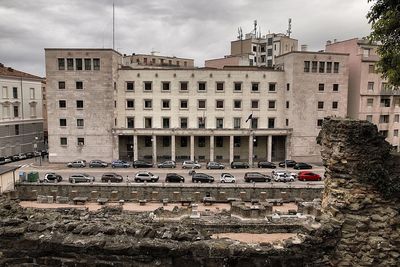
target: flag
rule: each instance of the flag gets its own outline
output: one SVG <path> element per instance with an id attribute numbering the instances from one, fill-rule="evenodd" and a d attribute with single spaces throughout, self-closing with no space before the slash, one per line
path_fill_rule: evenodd
<path id="1" fill-rule="evenodd" d="M 252 120 L 252 118 L 253 114 L 250 114 L 248 118 L 247 118 L 245 122 L 246 122 L 247 124 L 248 120 Z"/>

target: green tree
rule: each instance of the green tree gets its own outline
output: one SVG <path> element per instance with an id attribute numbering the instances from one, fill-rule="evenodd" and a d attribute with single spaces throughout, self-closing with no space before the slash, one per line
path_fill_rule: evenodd
<path id="1" fill-rule="evenodd" d="M 384 78 L 387 78 L 389 83 L 397 88 L 400 87 L 400 0 L 368 0 L 368 2 L 374 2 L 367 16 L 372 27 L 372 31 L 369 38 L 372 42 L 376 42 L 380 45 L 378 49 L 378 53 L 380 56 L 380 60 L 377 65 L 377 69 L 382 73 Z"/>

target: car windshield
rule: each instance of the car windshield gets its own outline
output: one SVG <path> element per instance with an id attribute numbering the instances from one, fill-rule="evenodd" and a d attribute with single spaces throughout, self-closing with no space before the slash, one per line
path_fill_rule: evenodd
<path id="1" fill-rule="evenodd" d="M 90 176 L 86 173 L 81 174 L 84 176 Z"/>

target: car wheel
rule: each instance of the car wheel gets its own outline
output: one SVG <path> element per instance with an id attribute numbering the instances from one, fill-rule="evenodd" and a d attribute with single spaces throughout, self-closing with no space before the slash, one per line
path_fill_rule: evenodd
<path id="1" fill-rule="evenodd" d="M 251 183 L 255 182 L 251 179 L 248 181 Z"/>
<path id="2" fill-rule="evenodd" d="M 319 181 L 323 180 L 322 179 L 321 176 L 318 180 Z"/>

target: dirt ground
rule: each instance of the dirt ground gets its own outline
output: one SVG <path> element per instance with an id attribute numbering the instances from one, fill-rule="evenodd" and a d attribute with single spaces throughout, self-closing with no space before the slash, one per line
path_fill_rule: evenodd
<path id="1" fill-rule="evenodd" d="M 251 244 L 255 244 L 264 242 L 267 243 L 272 243 L 276 241 L 281 241 L 297 235 L 296 233 L 281 233 L 265 234 L 261 234 L 239 233 L 218 233 L 220 234 L 215 234 L 210 237 L 215 238 L 213 239 L 227 238 Z"/>

